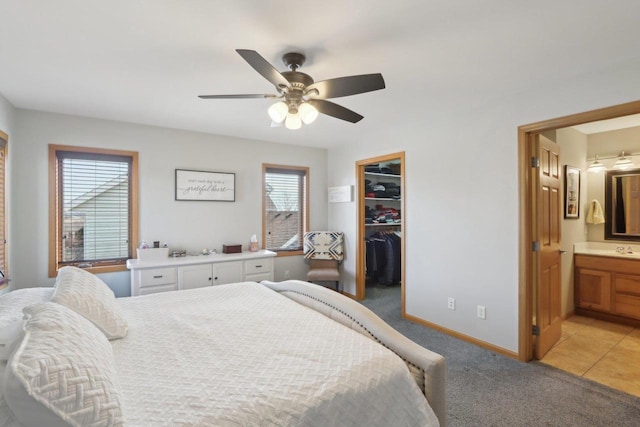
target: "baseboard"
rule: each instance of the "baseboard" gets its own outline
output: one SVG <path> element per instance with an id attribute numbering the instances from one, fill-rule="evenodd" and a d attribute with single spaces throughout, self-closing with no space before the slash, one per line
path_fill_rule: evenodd
<path id="1" fill-rule="evenodd" d="M 402 312 L 402 316 L 407 320 L 449 335 L 464 341 L 484 348 L 491 351 L 516 360 L 519 360 L 519 356 L 517 353 L 472 337 L 441 326 L 427 321 L 423 319 Z"/>

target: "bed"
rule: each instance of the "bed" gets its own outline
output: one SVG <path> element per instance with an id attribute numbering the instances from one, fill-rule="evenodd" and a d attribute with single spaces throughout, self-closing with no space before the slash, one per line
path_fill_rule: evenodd
<path id="1" fill-rule="evenodd" d="M 333 291 L 301 281 L 236 283 L 211 287 L 116 299 L 100 279 L 82 270 L 67 267 L 58 275 L 55 288 L 19 289 L 0 298 L 0 327 L 6 330 L 20 322 L 22 332 L 14 338 L 2 366 L 4 389 L 0 402 L 0 426 L 49 425 L 111 425 L 144 426 L 154 425 L 263 426 L 301 425 L 310 426 L 433 426 L 445 424 L 445 359 L 405 338 L 360 304 Z"/>

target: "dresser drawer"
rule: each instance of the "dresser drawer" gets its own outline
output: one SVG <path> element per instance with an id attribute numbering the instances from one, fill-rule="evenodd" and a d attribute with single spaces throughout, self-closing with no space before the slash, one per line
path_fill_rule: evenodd
<path id="1" fill-rule="evenodd" d="M 254 274 L 259 273 L 270 273 L 273 269 L 273 259 L 256 259 L 254 260 L 248 260 L 244 262 L 244 270 L 245 276 Z"/>
<path id="2" fill-rule="evenodd" d="M 615 313 L 623 316 L 632 317 L 630 318 L 640 319 L 640 297 L 638 297 L 620 294 L 616 294 L 615 301 Z"/>
<path id="3" fill-rule="evenodd" d="M 635 296 L 640 298 L 640 275 L 635 275 L 615 274 L 615 293 L 622 293 Z"/>
<path id="4" fill-rule="evenodd" d="M 140 275 L 141 281 L 140 286 L 144 287 L 161 285 L 170 284 L 176 284 L 176 268 L 156 268 L 158 269 L 153 269 L 141 270 Z"/>
<path id="5" fill-rule="evenodd" d="M 145 295 L 157 293 L 177 290 L 177 286 L 174 282 L 174 284 L 169 284 L 154 286 L 146 286 L 141 288 L 140 291 L 140 295 Z"/>

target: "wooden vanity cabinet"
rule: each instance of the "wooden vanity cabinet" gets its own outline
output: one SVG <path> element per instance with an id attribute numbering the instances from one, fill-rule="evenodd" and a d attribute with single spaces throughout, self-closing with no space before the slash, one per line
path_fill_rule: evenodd
<path id="1" fill-rule="evenodd" d="M 608 312 L 611 310 L 611 272 L 582 268 L 576 269 L 575 284 L 575 302 L 576 306 L 594 310 L 598 310 Z"/>
<path id="2" fill-rule="evenodd" d="M 615 313 L 621 315 L 640 319 L 640 275 L 615 274 L 615 286 L 616 292 L 614 296 Z"/>
<path id="3" fill-rule="evenodd" d="M 636 325 L 640 325 L 640 259 L 628 259 L 613 257 L 586 255 L 575 254 L 575 267 L 574 286 L 576 313 L 584 315 Z"/>

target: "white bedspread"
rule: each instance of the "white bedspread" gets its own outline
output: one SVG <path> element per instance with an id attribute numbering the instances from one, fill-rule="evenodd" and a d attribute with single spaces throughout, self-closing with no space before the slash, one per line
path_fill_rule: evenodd
<path id="1" fill-rule="evenodd" d="M 387 349 L 354 331 L 257 283 L 242 283 L 185 291 L 171 292 L 118 300 L 130 325 L 127 338 L 111 341 L 124 399 L 124 413 L 127 426 L 359 426 L 438 426 L 437 418 L 416 385 L 403 361 Z M 21 426 L 13 418 L 4 400 L 0 396 L 0 426 Z M 35 294 L 33 304 L 51 296 Z"/>
<path id="2" fill-rule="evenodd" d="M 256 283 L 242 283 L 118 300 L 129 322 L 129 333 L 125 339 L 112 341 L 125 404 L 124 412 L 127 425 L 138 426 L 160 425 L 255 426 L 303 425 L 308 426 L 425 426 L 438 425 L 437 419 L 400 358 L 380 345 L 308 308 L 298 304 Z"/>

